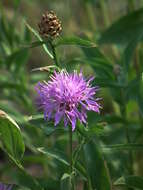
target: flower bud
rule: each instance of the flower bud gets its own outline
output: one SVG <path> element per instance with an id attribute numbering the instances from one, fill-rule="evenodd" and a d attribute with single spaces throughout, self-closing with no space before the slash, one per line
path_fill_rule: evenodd
<path id="1" fill-rule="evenodd" d="M 56 14 L 52 11 L 48 12 L 47 11 L 44 15 L 43 13 L 40 23 L 38 24 L 39 28 L 39 32 L 40 34 L 43 38 L 47 38 L 49 37 L 54 38 L 58 36 L 59 36 L 59 33 L 60 35 L 62 29 L 61 25 L 61 21 L 57 18 Z"/>

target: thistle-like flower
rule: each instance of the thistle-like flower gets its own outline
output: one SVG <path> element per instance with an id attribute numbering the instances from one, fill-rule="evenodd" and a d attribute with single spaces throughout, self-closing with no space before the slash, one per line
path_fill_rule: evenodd
<path id="1" fill-rule="evenodd" d="M 39 24 L 38 23 L 39 28 L 39 32 L 42 37 L 47 38 L 49 37 L 54 38 L 58 36 L 59 36 L 59 33 L 60 35 L 62 29 L 61 25 L 61 21 L 57 18 L 56 14 L 52 11 L 48 12 L 46 12 L 46 13 L 42 15 L 42 18 Z"/>
<path id="2" fill-rule="evenodd" d="M 55 126 L 60 122 L 61 119 L 65 120 L 64 121 L 64 125 L 66 126 L 69 124 L 73 125 L 72 126 L 72 130 L 74 130 L 76 126 L 76 121 L 79 119 L 80 122 L 86 124 L 87 115 L 87 111 L 90 110 L 94 111 L 99 113 L 100 108 L 101 108 L 99 104 L 98 103 L 99 98 L 95 98 L 96 93 L 98 89 L 98 87 L 93 87 L 92 88 L 91 83 L 94 78 L 93 77 L 87 80 L 84 78 L 82 72 L 78 73 L 76 72 L 69 74 L 64 70 L 59 73 L 55 72 L 50 78 L 52 79 L 47 82 L 39 82 L 36 86 L 36 90 L 38 94 L 38 100 L 39 108 L 43 110 L 44 112 L 44 118 L 49 120 L 54 118 Z"/>

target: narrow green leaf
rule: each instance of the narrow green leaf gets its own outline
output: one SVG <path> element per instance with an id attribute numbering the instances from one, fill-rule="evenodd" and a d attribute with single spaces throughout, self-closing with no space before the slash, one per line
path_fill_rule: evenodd
<path id="1" fill-rule="evenodd" d="M 96 44 L 88 40 L 83 39 L 76 36 L 73 37 L 65 37 L 57 39 L 55 43 L 55 46 L 68 45 L 75 45 L 84 47 L 89 48 L 98 46 Z"/>
<path id="2" fill-rule="evenodd" d="M 43 154 L 44 154 L 49 157 L 56 159 L 66 165 L 70 165 L 69 164 L 65 155 L 61 152 L 57 150 L 47 149 L 46 147 L 46 150 L 43 146 L 42 148 L 37 148 L 37 150 Z"/>
<path id="3" fill-rule="evenodd" d="M 117 89 L 126 87 L 126 84 L 120 84 L 116 81 L 113 81 L 108 78 L 95 77 L 94 82 L 93 80 L 93 85 L 95 82 L 95 85 L 99 85 L 100 87 L 113 88 L 117 88 Z"/>
<path id="4" fill-rule="evenodd" d="M 96 75 L 101 77 L 104 76 L 102 77 L 106 77 L 110 78 L 110 80 L 114 79 L 113 70 L 113 66 L 109 63 L 103 59 L 99 57 L 82 57 L 80 58 L 76 58 L 71 60 L 66 63 L 68 64 L 72 64 L 74 65 L 78 63 L 79 65 L 79 63 L 87 65 L 90 65 L 93 69 L 94 70 Z"/>
<path id="5" fill-rule="evenodd" d="M 84 149 L 85 161 L 88 174 L 90 178 L 92 187 L 93 189 L 104 190 L 111 190 L 111 184 L 109 175 L 107 167 L 102 155 L 99 149 L 95 143 L 93 142 L 95 141 L 91 141 L 86 144 L 85 143 Z"/>
<path id="6" fill-rule="evenodd" d="M 143 177 L 137 176 L 127 176 L 119 178 L 117 181 L 115 181 L 114 185 L 117 186 L 124 186 L 128 187 L 135 188 L 142 190 L 143 188 Z"/>
<path id="7" fill-rule="evenodd" d="M 30 188 L 32 190 L 43 190 L 41 186 L 40 186 L 38 181 L 33 177 L 27 173 L 27 172 L 24 168 L 19 161 L 20 160 L 16 160 L 14 156 L 13 158 L 13 155 L 8 152 L 6 148 L 5 150 L 5 147 L 1 147 L 3 151 L 7 154 L 10 160 L 14 163 L 17 168 L 17 170 L 12 172 L 15 174 L 12 176 L 14 181 L 16 181 L 16 185 L 17 185 Z M 8 115 L 8 117 L 13 124 L 15 125 L 15 123 Z M 2 113 L 3 115 L 3 112 Z"/>
<path id="8" fill-rule="evenodd" d="M 64 173 L 61 179 L 61 188 L 59 189 L 64 190 L 66 189 L 67 190 L 71 190 L 71 176 L 69 174 L 65 173 L 65 175 Z"/>
<path id="9" fill-rule="evenodd" d="M 99 41 L 101 43 L 127 43 L 131 41 L 136 36 L 140 36 L 138 35 L 143 34 L 143 10 L 142 8 L 140 9 L 122 17 L 111 25 L 102 35 Z"/>
<path id="10" fill-rule="evenodd" d="M 46 43 L 48 43 L 48 41 L 35 41 L 29 44 L 26 44 L 22 45 L 22 48 L 33 48 L 38 47 Z"/>
<path id="11" fill-rule="evenodd" d="M 27 173 L 27 172 L 21 164 L 14 159 L 14 157 L 12 157 L 12 156 L 8 154 L 9 157 L 17 167 L 18 170 L 17 171 L 13 176 L 15 180 L 17 185 L 30 188 L 32 190 L 43 190 L 41 186 L 40 186 L 38 181 L 33 177 Z"/>
<path id="12" fill-rule="evenodd" d="M 128 150 L 137 151 L 137 150 L 141 151 L 142 150 L 143 152 L 143 144 L 133 143 L 129 143 L 131 144 L 122 144 L 108 145 L 103 147 L 103 152 L 104 150 L 107 151 L 105 150 L 111 149 L 113 152 L 113 150 L 117 151 L 122 150 Z"/>
<path id="13" fill-rule="evenodd" d="M 35 36 L 35 38 L 36 36 L 38 40 L 39 38 L 39 41 L 43 43 L 43 40 L 42 39 L 35 29 L 33 29 L 25 20 L 25 23 L 28 28 Z M 45 51 L 50 57 L 50 58 L 54 59 L 53 55 L 51 54 L 46 45 L 47 44 L 43 44 L 43 47 Z"/>
<path id="14" fill-rule="evenodd" d="M 16 173 L 15 174 L 17 185 L 23 186 L 31 189 L 32 190 L 42 190 L 42 188 L 39 184 L 37 180 L 35 179 L 30 175 L 23 169 L 21 170 L 20 170 Z"/>
<path id="15" fill-rule="evenodd" d="M 133 56 L 134 51 L 138 43 L 142 38 L 143 40 L 143 33 L 140 33 L 140 34 L 136 36 L 136 34 L 134 37 L 128 44 L 126 48 L 125 49 L 123 56 L 123 59 L 122 57 L 124 64 L 124 68 L 126 69 L 126 73 L 128 71 L 131 60 Z"/>
<path id="16" fill-rule="evenodd" d="M 105 53 L 102 53 L 100 49 L 97 47 L 95 47 L 88 49 L 84 47 L 82 47 L 82 49 L 86 57 L 91 60 L 92 59 L 97 59 L 101 61 L 102 59 L 102 62 L 106 63 L 106 66 L 109 65 L 107 66 L 112 68 L 112 65 L 110 60 L 108 59 L 107 58 L 104 54 Z"/>
<path id="17" fill-rule="evenodd" d="M 107 58 L 99 49 L 98 47 L 94 47 L 89 49 L 82 47 L 82 49 L 85 55 L 85 58 L 82 60 L 81 61 L 85 63 L 90 65 L 93 69 L 95 71 L 95 75 L 98 76 L 95 78 L 99 77 L 99 79 L 103 81 L 102 84 L 104 81 L 104 84 L 108 82 L 109 84 L 111 86 L 110 84 L 113 83 L 115 83 L 115 77 L 114 75 L 112 62 L 108 59 Z M 113 85 L 116 86 L 113 84 L 112 87 Z"/>
<path id="18" fill-rule="evenodd" d="M 0 141 L 1 141 L 3 146 L 6 151 L 7 152 L 13 157 L 17 160 L 20 160 L 22 157 L 24 153 L 25 148 L 21 132 L 19 127 L 12 118 L 9 117 L 6 113 L 1 110 L 0 111 Z"/>
<path id="19" fill-rule="evenodd" d="M 21 66 L 27 62 L 28 54 L 28 53 L 27 49 L 20 49 L 16 51 L 5 57 L 4 56 L 5 60 L 4 59 L 5 63 L 6 64 L 10 66 L 14 61 L 16 64 L 17 69 L 21 67 L 23 67 Z"/>
<path id="20" fill-rule="evenodd" d="M 96 125 L 98 124 L 88 127 L 86 127 L 81 124 L 78 124 L 77 127 L 78 132 L 83 136 L 86 138 L 90 138 L 96 135 L 96 136 L 100 136 L 100 135 L 104 134 L 104 128 L 102 126 Z"/>

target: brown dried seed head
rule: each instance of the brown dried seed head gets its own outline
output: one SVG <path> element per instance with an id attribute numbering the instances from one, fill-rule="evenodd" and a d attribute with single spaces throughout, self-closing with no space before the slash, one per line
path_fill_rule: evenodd
<path id="1" fill-rule="evenodd" d="M 59 36 L 59 35 L 61 32 L 62 31 L 61 22 L 57 17 L 55 13 L 52 11 L 48 12 L 47 11 L 44 15 L 43 13 L 40 23 L 38 24 L 39 30 L 39 34 L 43 37 L 47 37 L 45 38 L 50 37 L 54 38 L 58 36 Z"/>

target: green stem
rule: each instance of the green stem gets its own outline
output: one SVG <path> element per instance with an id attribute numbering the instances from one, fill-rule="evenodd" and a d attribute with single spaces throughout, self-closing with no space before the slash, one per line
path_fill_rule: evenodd
<path id="1" fill-rule="evenodd" d="M 70 172 L 72 175 L 73 170 L 73 166 L 72 155 L 72 128 L 70 125 L 69 132 L 69 143 L 70 157 Z"/>
<path id="2" fill-rule="evenodd" d="M 103 20 L 105 28 L 108 28 L 110 24 L 111 21 L 110 20 L 109 13 L 107 5 L 107 2 L 104 0 L 100 0 L 99 3 L 100 3 L 101 11 L 103 16 Z M 113 56 L 114 58 L 118 58 L 119 57 L 119 53 L 118 50 L 116 46 L 112 46 Z"/>
<path id="3" fill-rule="evenodd" d="M 85 4 L 85 8 L 89 23 L 91 30 L 96 31 L 96 22 L 94 12 L 93 7 L 91 3 L 92 2 L 86 1 Z"/>
<path id="4" fill-rule="evenodd" d="M 53 45 L 52 41 L 49 41 L 53 54 L 55 65 L 58 66 L 58 62 L 57 58 L 56 51 L 54 44 Z"/>
<path id="5" fill-rule="evenodd" d="M 70 159 L 69 160 L 70 164 L 70 168 L 68 169 L 70 169 L 70 173 L 71 185 L 71 190 L 74 190 L 75 189 L 74 185 L 73 172 L 73 155 L 72 142 L 72 128 L 73 127 L 69 126 L 69 144 L 70 156 L 69 154 Z"/>
<path id="6" fill-rule="evenodd" d="M 110 24 L 110 22 L 107 8 L 104 0 L 100 0 L 100 4 L 103 16 L 104 20 L 105 27 L 108 27 Z"/>
<path id="7" fill-rule="evenodd" d="M 133 167 L 133 162 L 134 164 L 133 157 L 133 153 L 130 149 L 128 152 L 129 161 L 128 166 L 128 171 L 129 175 L 133 175 L 134 174 Z M 124 89 L 121 89 L 122 104 L 121 109 L 122 116 L 126 122 L 127 115 L 126 111 L 126 107 L 124 93 Z M 125 132 L 126 140 L 128 144 L 131 143 L 131 139 L 129 133 L 129 129 L 127 125 L 127 123 L 125 123 L 124 128 L 125 128 Z M 128 188 L 129 190 L 133 190 L 133 188 Z"/>

